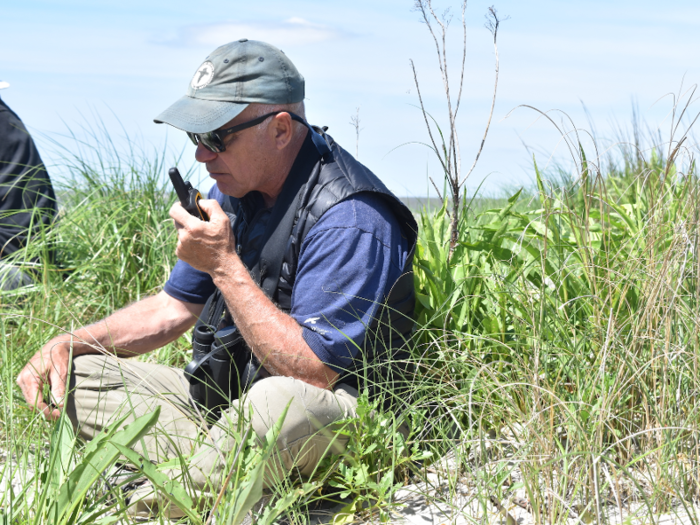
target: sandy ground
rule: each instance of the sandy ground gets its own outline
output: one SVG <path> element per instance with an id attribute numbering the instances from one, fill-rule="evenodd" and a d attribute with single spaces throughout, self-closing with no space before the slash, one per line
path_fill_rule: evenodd
<path id="1" fill-rule="evenodd" d="M 484 509 L 483 498 L 478 498 L 465 487 L 458 485 L 457 490 L 450 493 L 446 491 L 434 490 L 434 486 L 428 486 L 424 483 L 402 487 L 395 501 L 403 506 L 394 513 L 392 523 L 408 525 L 456 525 L 480 523 L 512 525 L 530 525 L 538 522 L 536 516 L 528 509 L 526 500 L 518 498 L 514 501 L 498 502 L 498 507 L 490 501 Z M 670 512 L 654 516 L 643 504 L 635 504 L 621 511 L 613 506 L 606 506 L 601 509 L 601 521 L 608 525 L 624 524 L 628 525 L 653 523 L 666 525 L 699 523 L 700 507 L 689 506 L 687 510 L 680 504 Z M 598 522 L 593 509 L 581 516 L 572 510 L 572 517 L 565 521 L 570 524 Z M 540 523 L 545 522 L 546 517 L 540 517 Z"/>
<path id="2" fill-rule="evenodd" d="M 547 518 L 542 515 L 539 519 L 532 513 L 525 497 L 515 497 L 511 500 L 500 502 L 493 500 L 485 502 L 484 496 L 477 494 L 465 483 L 454 483 L 456 473 L 450 472 L 454 466 L 448 459 L 441 469 L 436 469 L 421 482 L 409 484 L 400 489 L 395 496 L 393 510 L 390 523 L 398 525 L 451 525 L 474 524 L 528 525 L 538 523 L 546 523 Z M 621 509 L 613 505 L 604 506 L 601 510 L 601 521 L 607 525 L 619 525 L 653 524 L 663 525 L 680 524 L 687 525 L 700 522 L 700 506 L 678 504 L 671 512 L 655 515 L 643 504 L 634 504 Z M 0 508 L 7 506 L 6 496 L 10 488 L 17 494 L 32 476 L 32 465 L 23 465 L 22 469 L 0 450 Z M 308 522 L 313 525 L 332 524 L 342 508 L 342 504 L 313 511 Z M 571 517 L 564 523 L 571 524 L 583 524 L 598 523 L 594 508 L 580 516 L 572 508 Z M 347 516 L 342 525 L 380 523 L 379 516 L 367 515 L 360 513 L 351 521 Z M 291 522 L 283 520 L 278 523 L 284 525 Z"/>

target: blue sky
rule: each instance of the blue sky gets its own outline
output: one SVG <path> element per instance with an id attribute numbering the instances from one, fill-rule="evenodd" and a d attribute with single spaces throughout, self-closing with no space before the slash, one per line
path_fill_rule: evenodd
<path id="1" fill-rule="evenodd" d="M 423 196 L 428 192 L 427 175 L 441 176 L 430 150 L 411 143 L 427 141 L 408 59 L 415 61 L 428 110 L 444 124 L 445 107 L 433 43 L 411 0 L 353 1 L 257 1 L 42 1 L 4 2 L 0 19 L 0 79 L 12 84 L 0 94 L 37 136 L 47 164 L 60 162 L 48 139 L 66 142 L 67 127 L 78 131 L 96 115 L 105 120 L 120 145 L 122 131 L 160 148 L 167 138 L 170 159 L 181 153 L 188 164 L 194 151 L 180 132 L 153 124 L 152 118 L 183 94 L 192 75 L 208 53 L 220 44 L 243 37 L 268 41 L 282 48 L 305 76 L 307 85 L 307 116 L 312 123 L 329 126 L 329 133 L 349 150 L 355 151 L 355 132 L 349 120 L 360 107 L 359 157 L 399 195 Z M 481 160 L 467 184 L 473 189 L 486 177 L 486 192 L 531 183 L 531 152 L 537 153 L 538 164 L 545 165 L 550 157 L 565 158 L 558 132 L 531 110 L 515 108 L 525 103 L 543 110 L 557 109 L 568 113 L 579 128 L 589 128 L 582 101 L 593 118 L 599 136 L 614 140 L 617 126 L 629 125 L 633 98 L 649 126 L 666 134 L 671 99 L 665 96 L 700 80 L 700 5 L 693 2 L 609 1 L 587 0 L 576 2 L 471 0 L 467 7 L 468 47 L 464 97 L 458 123 L 464 168 L 472 164 L 488 114 L 493 83 L 494 58 L 491 35 L 483 26 L 485 10 L 493 3 L 506 20 L 499 33 L 501 74 L 494 120 Z M 456 18 L 450 29 L 449 51 L 456 79 L 460 44 L 460 26 Z M 449 5 L 457 16 L 458 2 L 435 2 L 440 11 Z"/>

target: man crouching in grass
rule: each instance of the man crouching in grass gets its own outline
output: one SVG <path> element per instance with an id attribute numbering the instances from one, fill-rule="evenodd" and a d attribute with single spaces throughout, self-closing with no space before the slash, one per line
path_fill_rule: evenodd
<path id="1" fill-rule="evenodd" d="M 304 108 L 304 79 L 282 51 L 266 43 L 244 39 L 216 48 L 197 69 L 184 96 L 154 119 L 186 132 L 196 146 L 195 157 L 217 182 L 200 206 L 210 220 L 193 217 L 177 202 L 170 211 L 178 232 L 177 263 L 160 293 L 133 304 L 92 325 L 52 339 L 29 360 L 17 379 L 28 404 L 56 419 L 64 408 L 79 434 L 88 440 L 115 419 L 129 413 L 129 421 L 160 406 L 158 425 L 135 449 L 159 464 L 183 453 L 193 458 L 190 473 L 198 488 L 214 491 L 220 485 L 226 458 L 236 446 L 229 430 L 241 414 L 252 413 L 251 428 L 261 439 L 291 401 L 277 444 L 275 474 L 311 474 L 332 442 L 334 451 L 342 451 L 348 438 L 334 435 L 332 423 L 354 415 L 359 389 L 366 384 L 390 392 L 398 372 L 396 351 L 413 329 L 414 290 L 411 269 L 417 226 L 409 210 L 369 171 L 321 130 L 307 124 Z M 142 355 L 177 339 L 194 325 L 200 358 L 214 362 L 215 345 L 234 351 L 231 382 L 217 386 L 224 405 L 211 406 L 212 390 L 202 396 L 201 366 L 185 370 L 120 358 Z M 131 512 L 156 512 L 156 497 L 144 497 Z M 54 405 L 41 397 L 43 386 L 50 385 Z M 205 410 L 214 421 L 206 424 L 200 414 Z"/>

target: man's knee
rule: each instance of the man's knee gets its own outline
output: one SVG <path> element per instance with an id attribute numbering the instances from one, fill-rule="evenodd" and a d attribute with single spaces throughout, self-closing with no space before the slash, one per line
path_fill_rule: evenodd
<path id="1" fill-rule="evenodd" d="M 242 401 L 241 409 L 245 410 L 247 406 L 252 405 L 253 409 L 251 426 L 261 440 L 288 409 L 277 440 L 278 453 L 287 470 L 296 467 L 304 474 L 308 474 L 312 471 L 323 456 L 330 452 L 338 453 L 343 451 L 347 441 L 346 437 L 337 433 L 337 421 L 355 416 L 356 394 L 349 388 L 340 388 L 335 392 L 312 386 L 302 381 L 287 377 L 272 377 L 257 382 Z"/>
<path id="2" fill-rule="evenodd" d="M 305 383 L 289 377 L 271 377 L 256 382 L 242 400 L 242 406 L 252 405 L 253 411 L 251 425 L 261 439 L 278 421 L 286 409 L 286 413 L 279 438 L 286 441 L 288 437 L 307 434 L 311 431 L 306 413 L 306 408 L 304 403 Z"/>
<path id="3" fill-rule="evenodd" d="M 252 425 L 259 437 L 264 436 L 287 410 L 280 437 L 287 443 L 303 437 L 317 434 L 319 430 L 326 428 L 338 420 L 353 416 L 356 401 L 344 391 L 339 396 L 334 392 L 316 387 L 290 377 L 270 377 L 257 382 L 242 400 L 244 405 L 251 404 L 254 409 Z"/>

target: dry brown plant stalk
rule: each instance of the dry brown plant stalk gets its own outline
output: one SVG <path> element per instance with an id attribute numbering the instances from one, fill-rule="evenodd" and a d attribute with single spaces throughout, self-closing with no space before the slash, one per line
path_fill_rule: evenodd
<path id="1" fill-rule="evenodd" d="M 486 26 L 492 33 L 495 52 L 495 79 L 491 106 L 484 133 L 473 163 L 467 172 L 463 174 L 461 164 L 461 155 L 456 121 L 460 105 L 464 82 L 466 55 L 466 40 L 467 32 L 465 15 L 467 4 L 466 0 L 461 3 L 462 53 L 457 95 L 453 99 L 448 71 L 447 48 L 447 31 L 452 18 L 447 9 L 441 16 L 436 13 L 431 0 L 416 0 L 415 5 L 434 40 L 447 106 L 448 125 L 448 134 L 443 134 L 441 129 L 436 125 L 440 138 L 440 145 L 436 140 L 430 121 L 434 120 L 427 111 L 424 103 L 414 61 L 410 60 L 420 106 L 429 136 L 431 149 L 436 153 L 445 177 L 451 201 L 450 247 L 449 255 L 451 256 L 458 241 L 458 235 L 461 195 L 465 182 L 474 170 L 482 153 L 493 115 L 497 93 L 499 69 L 499 59 L 497 41 L 498 31 L 501 21 L 506 20 L 499 17 L 496 8 L 491 5 L 486 15 Z M 443 196 L 433 178 L 428 177 L 441 200 Z"/>

